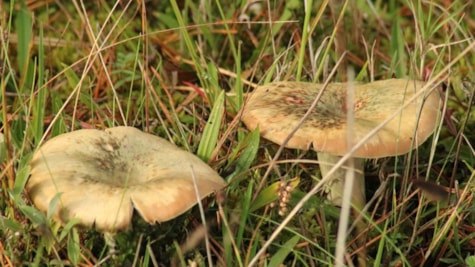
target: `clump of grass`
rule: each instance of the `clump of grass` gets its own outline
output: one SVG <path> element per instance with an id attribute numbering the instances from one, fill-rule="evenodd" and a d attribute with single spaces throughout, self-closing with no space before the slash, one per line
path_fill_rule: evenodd
<path id="1" fill-rule="evenodd" d="M 114 6 L 100 0 L 101 7 L 85 1 L 67 3 L 32 1 L 28 7 L 21 1 L 2 2 L 0 6 L 0 83 L 1 87 L 0 130 L 4 141 L 0 141 L 0 260 L 4 266 L 33 265 L 113 265 L 117 263 L 145 266 L 185 265 L 194 262 L 199 265 L 249 266 L 250 262 L 270 265 L 322 266 L 334 264 L 339 210 L 325 202 L 319 194 L 308 195 L 306 203 L 300 202 L 320 178 L 315 176 L 318 165 L 313 152 L 286 150 L 259 138 L 258 132 L 248 132 L 238 120 L 247 94 L 254 85 L 273 80 L 346 81 L 346 67 L 351 66 L 356 71 L 356 81 L 367 81 L 394 77 L 409 77 L 428 80 L 441 84 L 441 93 L 445 100 L 443 118 L 433 137 L 416 151 L 401 157 L 366 162 L 369 202 L 363 219 L 368 223 L 367 236 L 368 266 L 456 266 L 465 263 L 473 267 L 474 236 L 473 183 L 475 162 L 473 105 L 475 76 L 474 71 L 473 39 L 475 6 L 459 1 L 432 3 L 345 1 L 340 4 L 316 1 L 271 1 L 254 3 L 243 1 L 171 1 L 169 5 L 153 1 L 118 1 Z M 117 236 L 117 256 L 115 260 L 108 256 L 106 243 L 96 231 L 77 228 L 74 223 L 59 225 L 33 207 L 23 189 L 28 177 L 28 161 L 33 151 L 50 137 L 79 128 L 103 128 L 116 125 L 131 125 L 166 138 L 187 150 L 198 154 L 229 181 L 224 205 L 211 204 L 207 210 L 209 251 L 205 248 L 200 230 L 203 222 L 197 208 L 175 221 L 151 226 L 137 218 L 129 230 Z M 450 193 L 452 200 L 446 203 L 428 201 L 412 183 L 414 179 L 431 181 Z M 289 211 L 298 206 L 290 216 L 282 217 L 271 202 L 279 203 L 280 184 L 292 184 L 291 196 L 286 204 Z M 356 245 L 356 236 L 350 232 L 345 247 L 345 259 L 348 266 L 361 248 Z M 259 252 L 269 239 L 263 254 Z M 336 69 L 335 75 L 330 77 L 331 69 Z M 192 243 L 190 237 L 199 237 Z"/>

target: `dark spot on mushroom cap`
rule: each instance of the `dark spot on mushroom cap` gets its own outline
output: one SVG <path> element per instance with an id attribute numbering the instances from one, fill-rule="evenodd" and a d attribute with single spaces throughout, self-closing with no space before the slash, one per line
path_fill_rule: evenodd
<path id="1" fill-rule="evenodd" d="M 253 109 L 265 109 L 271 107 L 273 112 L 286 118 L 286 120 L 293 120 L 297 121 L 305 115 L 315 98 L 318 91 L 306 90 L 297 86 L 299 84 L 278 84 L 273 90 L 267 89 L 265 95 L 261 97 L 259 102 L 255 103 Z M 326 128 L 340 128 L 344 122 L 346 116 L 340 108 L 343 96 L 340 91 L 329 91 L 328 93 L 324 93 L 317 105 L 312 111 L 306 122 L 311 127 L 323 129 Z"/>

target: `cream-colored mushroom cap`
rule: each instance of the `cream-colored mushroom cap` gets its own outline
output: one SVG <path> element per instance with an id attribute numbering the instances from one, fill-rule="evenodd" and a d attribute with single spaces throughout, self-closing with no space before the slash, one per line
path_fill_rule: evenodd
<path id="1" fill-rule="evenodd" d="M 310 107 L 324 85 L 301 82 L 275 82 L 257 88 L 251 95 L 244 108 L 242 120 L 249 129 L 254 129 L 258 126 L 263 137 L 280 145 L 290 134 Z M 427 94 L 423 94 L 410 104 L 399 114 L 374 135 L 361 147 L 355 152 L 354 157 L 375 158 L 403 154 L 423 143 L 432 133 L 438 121 L 441 99 L 436 89 Z M 349 109 L 346 104 L 347 88 L 347 83 L 329 83 L 311 114 L 288 142 L 286 146 L 290 148 L 305 149 L 313 148 L 314 150 L 337 155 L 343 155 L 347 150 L 347 113 Z M 355 100 L 352 109 L 354 113 L 354 120 L 353 143 L 359 142 L 380 124 L 391 116 L 421 90 L 424 84 L 420 81 L 401 79 L 388 79 L 365 84 L 355 84 L 354 89 Z"/>
<path id="2" fill-rule="evenodd" d="M 77 217 L 82 225 L 96 228 L 102 231 L 112 232 L 126 228 L 130 224 L 134 207 L 146 222 L 152 223 L 167 221 L 183 213 L 197 203 L 198 200 L 224 187 L 226 183 L 215 171 L 193 154 L 184 151 L 161 138 L 140 131 L 131 127 L 115 127 L 104 131 L 91 129 L 79 130 L 52 138 L 36 151 L 31 161 L 31 174 L 26 188 L 34 204 L 41 210 L 46 211 L 55 195 L 61 194 L 58 207 L 55 211 L 55 218 L 63 222 Z M 196 197 L 193 175 L 194 175 L 200 196 Z"/>

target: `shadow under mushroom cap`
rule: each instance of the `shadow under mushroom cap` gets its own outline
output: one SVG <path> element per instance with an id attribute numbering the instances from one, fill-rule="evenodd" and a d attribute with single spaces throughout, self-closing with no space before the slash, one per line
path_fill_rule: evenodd
<path id="1" fill-rule="evenodd" d="M 140 131 L 131 127 L 115 127 L 104 131 L 91 129 L 75 131 L 52 138 L 36 151 L 31 161 L 31 175 L 26 188 L 34 204 L 41 210 L 46 211 L 55 195 L 60 194 L 59 206 L 55 212 L 56 218 L 63 222 L 78 217 L 81 224 L 90 227 L 94 226 L 99 230 L 112 232 L 126 228 L 130 224 L 134 207 L 146 222 L 152 223 L 167 221 L 183 213 L 197 203 L 197 200 L 225 187 L 225 182 L 215 171 L 193 154 L 184 151 L 161 138 Z M 200 196 L 196 197 L 193 176 L 194 175 Z"/>
<path id="2" fill-rule="evenodd" d="M 315 150 L 341 156 L 347 152 L 347 131 L 353 130 L 353 142 L 357 143 L 366 137 L 369 133 L 393 114 L 423 88 L 424 82 L 402 79 L 388 79 L 365 84 L 354 83 L 355 104 L 351 109 L 346 106 L 347 83 L 329 83 L 314 109 L 286 145 L 287 148 L 306 149 L 311 148 Z M 249 129 L 254 129 L 258 126 L 263 137 L 280 145 L 296 127 L 319 93 L 323 89 L 323 85 L 319 84 L 300 82 L 274 82 L 257 88 L 251 95 L 244 108 L 242 120 Z M 402 112 L 375 134 L 369 138 L 367 142 L 354 153 L 355 157 L 375 158 L 403 154 L 424 142 L 432 133 L 438 121 L 441 100 L 436 89 L 429 93 L 423 94 L 404 108 Z M 350 109 L 354 111 L 354 129 L 347 129 L 347 113 Z"/>

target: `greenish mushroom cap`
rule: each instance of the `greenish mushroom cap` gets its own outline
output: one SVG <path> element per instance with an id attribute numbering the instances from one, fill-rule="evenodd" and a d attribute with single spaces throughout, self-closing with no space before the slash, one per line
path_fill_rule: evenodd
<path id="1" fill-rule="evenodd" d="M 82 225 L 96 228 L 102 231 L 112 232 L 126 228 L 130 224 L 134 207 L 146 222 L 152 223 L 167 221 L 183 213 L 197 203 L 197 201 L 225 186 L 225 182 L 216 172 L 194 155 L 184 151 L 163 139 L 140 131 L 131 127 L 116 127 L 104 130 L 84 129 L 57 136 L 48 141 L 36 151 L 31 161 L 31 175 L 26 187 L 28 193 L 34 204 L 41 210 L 46 211 L 54 197 L 59 194 L 60 198 L 58 207 L 54 212 L 56 219 L 64 222 L 77 217 Z M 195 193 L 195 180 L 199 195 Z"/>
<path id="2" fill-rule="evenodd" d="M 343 155 L 348 151 L 347 138 L 348 127 L 347 122 L 347 111 L 352 110 L 354 115 L 353 142 L 358 143 L 379 125 L 391 116 L 421 90 L 424 85 L 421 81 L 402 79 L 388 79 L 365 84 L 354 84 L 354 93 L 355 97 L 354 106 L 349 108 L 346 100 L 348 87 L 347 83 L 329 83 L 314 109 L 286 145 L 286 147 L 300 149 L 311 149 L 335 155 Z M 319 84 L 300 82 L 274 82 L 257 88 L 252 94 L 245 105 L 242 120 L 249 129 L 254 129 L 259 126 L 262 137 L 281 145 L 296 127 L 315 99 L 319 92 L 323 89 L 323 85 Z M 432 134 L 438 121 L 441 100 L 438 91 L 433 89 L 430 93 L 422 94 L 413 101 L 379 131 L 368 139 L 354 154 L 355 157 L 370 158 L 378 158 L 403 154 L 420 145 Z"/>

